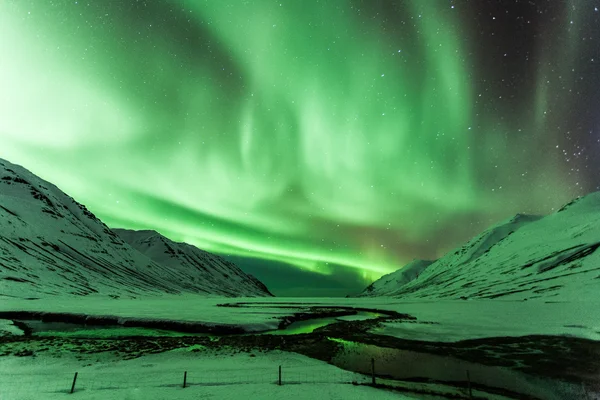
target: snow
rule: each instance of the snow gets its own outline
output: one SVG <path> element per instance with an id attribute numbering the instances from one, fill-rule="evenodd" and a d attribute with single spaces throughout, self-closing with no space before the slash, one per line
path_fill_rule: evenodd
<path id="1" fill-rule="evenodd" d="M 379 317 L 380 316 L 384 316 L 383 314 L 373 313 L 363 312 L 359 312 L 359 313 L 355 315 L 341 316 L 335 318 L 336 320 L 341 321 L 361 321 Z"/>
<path id="2" fill-rule="evenodd" d="M 293 314 L 310 311 L 311 307 L 349 307 L 405 313 L 417 318 L 386 321 L 371 329 L 370 333 L 412 340 L 443 342 L 506 336 L 557 335 L 600 340 L 600 299 L 597 291 L 600 278 L 600 193 L 590 194 L 545 217 L 519 215 L 495 225 L 456 250 L 435 261 L 416 260 L 404 268 L 377 280 L 359 298 L 272 298 L 263 284 L 223 259 L 183 243 L 175 243 L 153 231 L 112 230 L 59 189 L 22 168 L 0 160 L 0 312 L 23 311 L 117 317 L 119 325 L 132 321 L 163 321 L 242 328 L 246 333 L 275 330 L 282 321 Z M 111 354 L 69 355 L 56 359 L 46 354 L 29 357 L 0 357 L 0 399 L 63 398 L 76 370 L 79 374 L 75 397 L 85 399 L 115 398 L 132 399 L 199 398 L 368 398 L 401 398 L 399 394 L 341 383 L 365 377 L 296 354 L 279 352 L 257 353 L 255 358 L 246 353 L 211 352 L 200 346 L 122 361 Z M 9 320 L 0 320 L 0 336 L 24 334 Z M 98 338 L 125 331 L 112 327 L 94 332 Z M 284 386 L 274 384 L 278 366 L 283 365 Z M 189 388 L 180 388 L 183 371 L 188 371 Z M 438 357 L 397 350 L 407 357 Z M 423 362 L 423 368 L 440 367 L 440 362 Z M 433 371 L 442 378 L 454 370 Z M 337 317 L 341 320 L 359 320 L 363 317 Z M 129 327 L 125 330 L 137 335 L 140 329 Z M 234 307 L 222 307 L 223 303 L 239 304 Z M 306 326 L 320 321 L 306 321 Z M 157 331 L 146 330 L 145 336 Z"/>
<path id="3" fill-rule="evenodd" d="M 495 225 L 454 251 L 447 254 L 422 270 L 417 278 L 410 280 L 394 278 L 403 274 L 402 269 L 373 283 L 361 296 L 392 296 L 407 300 L 454 299 L 482 299 L 572 301 L 596 301 L 598 288 L 600 284 L 600 252 L 596 251 L 600 244 L 600 191 L 574 201 L 557 212 L 544 217 L 519 215 Z"/>
<path id="4" fill-rule="evenodd" d="M 521 373 L 510 368 L 506 368 L 498 365 L 485 365 L 468 361 L 455 357 L 447 356 L 443 351 L 438 354 L 403 349 L 387 348 L 360 343 L 350 342 L 345 342 L 343 351 L 335 355 L 333 363 L 341 367 L 348 366 L 360 366 L 357 371 L 369 374 L 371 357 L 375 359 L 375 369 L 381 371 L 402 385 L 411 379 L 427 377 L 430 382 L 458 382 L 467 380 L 467 371 L 469 371 L 469 380 L 485 387 L 499 388 L 523 395 L 546 400 L 562 400 L 566 398 L 565 394 L 571 394 L 578 391 L 573 385 L 558 381 Z M 447 393 L 450 387 L 438 387 L 436 393 Z M 464 390 L 460 393 L 460 388 L 454 388 L 459 390 L 460 398 L 468 398 Z M 482 394 L 481 398 L 490 398 L 488 393 Z"/>
<path id="5" fill-rule="evenodd" d="M 453 301 L 438 301 L 406 302 L 396 303 L 390 307 L 417 317 L 417 321 L 384 322 L 381 328 L 374 329 L 370 332 L 411 340 L 450 342 L 480 338 L 508 336 L 514 337 L 530 335 L 564 335 L 600 341 L 600 301 L 595 303 L 583 302 L 548 303 L 537 301 L 524 302 L 491 300 Z"/>
<path id="6" fill-rule="evenodd" d="M 406 321 L 386 322 L 376 329 L 376 333 L 412 340 L 441 341 L 449 342 L 468 339 L 501 336 L 518 336 L 538 334 L 553 335 L 565 335 L 596 340 L 600 340 L 600 302 L 576 301 L 551 303 L 540 300 L 523 301 L 493 300 L 432 300 L 409 301 L 392 297 L 362 298 L 210 298 L 193 295 L 167 295 L 143 299 L 108 299 L 101 297 L 85 297 L 72 301 L 53 296 L 42 300 L 24 300 L 11 299 L 0 302 L 0 312 L 17 310 L 26 311 L 56 312 L 91 315 L 117 315 L 123 323 L 129 319 L 169 320 L 238 326 L 249 332 L 256 332 L 276 329 L 280 322 L 287 317 L 299 312 L 307 312 L 311 306 L 332 307 L 339 306 L 394 311 L 415 316 L 417 321 Z M 249 303 L 242 307 L 218 307 L 219 303 Z"/>
<path id="7" fill-rule="evenodd" d="M 241 294 L 263 296 L 270 293 L 266 287 L 254 277 L 245 273 L 229 261 L 185 243 L 174 242 L 154 231 L 137 231 L 122 229 L 113 229 L 125 242 L 160 265 L 179 271 L 196 285 L 201 284 L 209 287 L 208 293 L 223 295 L 237 296 Z"/>
<path id="8" fill-rule="evenodd" d="M 6 320 L 0 319 L 0 338 L 4 336 L 19 336 L 23 335 L 23 331 L 13 324 L 13 322 L 9 320 Z"/>
<path id="9" fill-rule="evenodd" d="M 83 207 L 53 185 L 40 179 L 21 167 L 0 159 L 0 262 L 3 266 L 0 276 L 0 311 L 35 311 L 118 317 L 120 324 L 132 319 L 175 321 L 236 326 L 251 332 L 273 330 L 286 317 L 301 311 L 306 312 L 311 305 L 356 307 L 397 311 L 415 316 L 417 321 L 386 322 L 378 333 L 411 339 L 451 341 L 479 337 L 536 334 L 558 334 L 597 339 L 600 334 L 597 289 L 600 273 L 600 255 L 593 247 L 600 243 L 600 193 L 591 194 L 546 217 L 519 215 L 490 228 L 464 246 L 434 262 L 417 261 L 373 284 L 372 294 L 391 294 L 395 297 L 286 299 L 294 308 L 279 308 L 280 299 L 241 297 L 235 301 L 253 302 L 257 307 L 217 307 L 221 303 L 234 301 L 222 296 L 268 294 L 262 285 L 225 260 L 183 243 L 175 243 L 153 231 L 112 231 Z M 242 290 L 234 293 L 231 285 Z M 22 300 L 28 297 L 39 300 Z"/>
<path id="10" fill-rule="evenodd" d="M 151 238 L 152 243 L 145 241 L 142 253 L 129 245 L 84 207 L 54 186 L 21 167 L 0 159 L 0 266 L 0 297 L 33 298 L 69 294 L 81 296 L 97 294 L 116 297 L 131 297 L 190 292 L 204 295 L 235 296 L 270 296 L 264 285 L 226 260 L 183 243 L 175 243 L 155 233 Z M 119 231 L 128 238 L 139 237 L 140 233 Z M 159 258 L 157 253 L 164 252 L 168 244 L 171 254 Z M 141 239 L 133 242 L 141 245 Z"/>
<path id="11" fill-rule="evenodd" d="M 349 384 L 354 380 L 364 383 L 365 377 L 298 354 L 278 351 L 264 353 L 260 352 L 248 353 L 214 352 L 196 348 L 188 348 L 127 360 L 116 359 L 104 354 L 90 355 L 81 361 L 68 354 L 59 359 L 45 356 L 31 357 L 0 357 L 0 398 L 13 400 L 44 399 L 63 399 L 70 389 L 75 372 L 78 372 L 75 393 L 70 397 L 85 400 L 107 399 L 147 400 L 216 398 L 221 399 L 319 399 L 407 399 L 414 398 L 388 391 Z M 277 385 L 278 369 L 282 365 L 282 386 Z M 184 371 L 187 371 L 187 388 L 182 387 Z"/>
<path id="12" fill-rule="evenodd" d="M 212 355 L 200 345 L 192 348 L 147 356 L 133 360 L 104 361 L 103 355 L 92 354 L 85 360 L 55 359 L 41 352 L 37 359 L 0 357 L 0 377 L 3 369 L 17 375 L 10 377 L 11 382 L 19 380 L 32 383 L 24 387 L 39 390 L 50 399 L 65 393 L 75 371 L 79 371 L 77 397 L 88 399 L 102 398 L 98 392 L 110 398 L 195 398 L 209 395 L 218 398 L 236 398 L 242 390 L 245 397 L 254 398 L 278 397 L 317 398 L 362 398 L 368 396 L 386 398 L 388 392 L 366 392 L 361 388 L 329 381 L 329 377 L 347 374 L 330 366 L 298 355 L 279 352 L 256 353 L 256 358 L 244 353 L 234 354 L 220 353 Z M 357 307 L 402 312 L 417 316 L 417 321 L 387 322 L 371 332 L 405 339 L 450 342 L 467 339 L 503 336 L 521 336 L 530 334 L 569 335 L 598 339 L 600 308 L 591 306 L 589 302 L 569 303 L 547 303 L 540 301 L 458 300 L 410 302 L 388 297 L 374 298 L 323 298 L 305 299 L 243 298 L 243 307 L 217 307 L 221 302 L 234 300 L 229 298 L 209 298 L 189 296 L 166 296 L 162 299 L 134 300 L 80 299 L 76 302 L 62 304 L 61 311 L 79 311 L 104 312 L 111 309 L 114 314 L 143 315 L 148 318 L 168 317 L 248 324 L 271 320 L 276 314 L 280 318 L 316 305 L 326 307 Z M 378 360 L 392 362 L 392 353 L 397 353 L 410 374 L 433 374 L 441 379 L 445 377 L 460 378 L 449 373 L 455 370 L 471 370 L 473 379 L 499 382 L 497 367 L 478 366 L 443 356 L 392 349 L 376 348 Z M 35 310 L 51 310 L 60 305 L 59 298 L 48 301 L 12 301 L 0 303 L 0 309 L 22 306 Z M 279 365 L 283 365 L 284 376 L 290 381 L 315 382 L 290 385 L 288 392 L 273 384 L 273 375 Z M 0 378 L 0 386 L 6 390 L 20 388 L 13 398 L 36 398 L 20 385 L 4 382 Z M 177 386 L 182 377 L 182 371 L 188 371 L 191 384 L 189 392 Z M 504 383 L 524 387 L 509 371 L 501 371 Z M 226 384 L 218 377 L 223 373 L 235 376 L 235 384 Z M 45 374 L 53 376 L 53 383 L 60 375 L 60 381 L 53 386 L 39 377 Z M 144 387 L 146 383 L 156 384 L 151 390 Z M 545 387 L 532 381 L 533 387 Z M 258 383 L 249 383 L 253 379 L 262 380 Z M 179 390 L 174 396 L 172 390 Z"/>
<path id="13" fill-rule="evenodd" d="M 153 320 L 194 322 L 232 326 L 243 326 L 248 332 L 276 329 L 281 321 L 287 316 L 305 309 L 301 304 L 295 309 L 284 309 L 276 307 L 266 307 L 258 313 L 254 310 L 242 307 L 219 307 L 218 304 L 230 302 L 234 299 L 219 297 L 208 297 L 189 294 L 185 295 L 166 295 L 159 297 L 153 297 L 134 299 L 112 299 L 101 296 L 72 297 L 58 296 L 52 296 L 39 300 L 6 299 L 0 302 L 0 311 L 34 311 L 102 316 L 117 316 L 121 325 L 129 320 Z M 242 301 L 249 301 L 255 298 L 243 298 Z"/>
<path id="14" fill-rule="evenodd" d="M 435 261 L 430 260 L 414 260 L 402 268 L 389 274 L 383 276 L 374 282 L 365 289 L 364 295 L 373 296 L 384 296 L 389 294 L 389 292 L 395 290 L 399 287 L 415 279 L 430 265 Z"/>

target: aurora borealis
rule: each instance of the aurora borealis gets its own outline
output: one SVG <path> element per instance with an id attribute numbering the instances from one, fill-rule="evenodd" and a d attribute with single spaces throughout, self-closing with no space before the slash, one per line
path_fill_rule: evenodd
<path id="1" fill-rule="evenodd" d="M 22 165 L 76 198 L 110 226 L 157 230 L 168 237 L 238 259 L 238 265 L 266 263 L 287 272 L 295 268 L 328 277 L 357 275 L 362 285 L 417 258 L 436 258 L 497 221 L 517 213 L 548 213 L 575 197 L 599 189 L 600 105 L 600 1 L 334 0 L 154 0 L 76 1 L 2 0 L 0 4 L 0 157 Z"/>

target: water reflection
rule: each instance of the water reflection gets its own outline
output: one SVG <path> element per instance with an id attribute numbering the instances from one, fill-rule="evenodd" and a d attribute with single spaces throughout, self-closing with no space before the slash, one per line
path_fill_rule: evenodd
<path id="1" fill-rule="evenodd" d="M 488 388 L 495 388 L 536 398 L 554 400 L 564 399 L 567 393 L 571 392 L 572 388 L 564 383 L 550 380 L 525 374 L 505 367 L 484 365 L 444 355 L 419 352 L 409 350 L 381 347 L 373 345 L 330 338 L 342 345 L 341 349 L 331 360 L 332 364 L 344 369 L 370 375 L 372 366 L 371 361 L 373 359 L 375 372 L 378 376 L 403 381 L 428 381 L 446 384 L 450 387 L 456 385 L 466 387 L 467 371 L 473 385 Z"/>
<path id="2" fill-rule="evenodd" d="M 19 321 L 31 329 L 32 336 L 41 337 L 57 337 L 80 338 L 103 338 L 126 337 L 148 337 L 165 336 L 170 337 L 193 336 L 215 336 L 202 333 L 186 333 L 166 330 L 138 327 L 130 327 L 119 325 L 85 325 L 72 323 L 54 322 L 48 322 L 31 320 Z"/>
<path id="3" fill-rule="evenodd" d="M 315 330 L 321 327 L 334 323 L 342 321 L 357 321 L 377 318 L 383 315 L 381 314 L 370 312 L 359 312 L 354 315 L 334 317 L 317 318 L 304 321 L 295 321 L 284 329 L 277 330 L 266 332 L 263 334 L 278 335 L 290 335 L 311 333 Z"/>
<path id="4" fill-rule="evenodd" d="M 17 321 L 29 328 L 33 336 L 42 337 L 99 338 L 130 337 L 150 337 L 155 336 L 170 337 L 193 336 L 225 336 L 212 333 L 192 333 L 141 327 L 136 327 L 117 325 L 84 325 L 75 323 L 55 322 L 48 322 L 36 320 L 28 320 L 24 321 Z M 318 318 L 294 322 L 283 329 L 268 331 L 261 334 L 274 335 L 293 335 L 310 333 L 317 329 L 336 322 L 345 321 L 360 321 L 377 318 L 384 315 L 378 313 L 361 311 L 354 315 Z M 245 334 L 248 335 L 258 334 L 256 332 Z"/>

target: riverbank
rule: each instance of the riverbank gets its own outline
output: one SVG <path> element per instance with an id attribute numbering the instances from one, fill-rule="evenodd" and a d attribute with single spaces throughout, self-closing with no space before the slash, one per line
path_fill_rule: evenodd
<path id="1" fill-rule="evenodd" d="M 63 399 L 68 395 L 73 384 L 74 372 L 78 373 L 72 398 L 89 400 L 112 399 L 145 400 L 216 398 L 225 400 L 274 398 L 281 399 L 347 399 L 368 400 L 375 398 L 387 400 L 398 399 L 411 399 L 415 397 L 401 396 L 396 392 L 352 385 L 352 381 L 361 380 L 360 375 L 349 372 L 328 364 L 298 354 L 278 351 L 249 353 L 226 349 L 216 350 L 197 346 L 162 352 L 158 354 L 146 354 L 133 359 L 123 359 L 120 355 L 107 351 L 97 353 L 64 351 L 36 352 L 35 356 L 20 357 L 14 356 L 0 357 L 0 396 L 7 399 L 18 400 L 43 398 L 48 400 Z M 278 384 L 279 366 L 282 366 L 282 386 Z M 187 386 L 183 387 L 184 372 Z"/>
<path id="2" fill-rule="evenodd" d="M 595 334 L 594 309 L 588 307 L 586 316 L 577 312 L 582 305 L 551 303 L 485 301 L 477 302 L 466 301 L 409 303 L 388 299 L 248 299 L 237 302 L 221 299 L 198 300 L 170 310 L 171 318 L 183 318 L 184 321 L 159 319 L 175 301 L 173 297 L 161 305 L 159 300 L 114 302 L 111 318 L 132 330 L 125 336 L 121 327 L 103 335 L 96 333 L 86 339 L 51 332 L 43 337 L 25 337 L 11 336 L 0 341 L 0 356 L 59 357 L 66 353 L 79 357 L 86 354 L 110 354 L 123 360 L 142 358 L 148 355 L 190 349 L 208 349 L 215 352 L 230 351 L 234 353 L 289 352 L 303 355 L 365 376 L 368 384 L 372 374 L 383 384 L 421 395 L 447 396 L 452 392 L 465 395 L 468 386 L 489 396 L 500 396 L 504 398 L 561 399 L 574 394 L 580 397 L 599 391 L 600 351 L 599 342 L 588 337 Z M 51 312 L 52 304 L 21 302 L 19 306 L 30 307 L 24 311 L 48 319 L 70 315 L 65 311 L 82 311 L 86 304 L 63 303 L 59 313 Z M 168 326 L 177 328 L 179 321 L 186 325 L 234 326 L 244 333 L 219 332 L 213 329 L 210 333 L 190 335 L 155 328 Z M 107 303 L 89 303 L 93 319 L 107 317 L 99 311 L 108 309 Z M 286 335 L 276 329 L 294 328 L 294 324 L 302 326 Z M 141 321 L 154 321 L 147 327 L 131 328 Z M 76 314 L 80 321 L 89 321 L 80 314 Z M 151 313 L 151 306 L 159 305 Z"/>

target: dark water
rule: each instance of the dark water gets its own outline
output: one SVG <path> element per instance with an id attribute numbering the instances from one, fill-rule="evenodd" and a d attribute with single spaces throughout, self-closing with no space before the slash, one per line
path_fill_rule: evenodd
<path id="1" fill-rule="evenodd" d="M 70 323 L 27 320 L 28 321 L 20 321 L 29 327 L 33 336 L 42 337 L 61 337 L 84 338 L 100 338 L 123 337 L 146 336 L 144 337 L 161 336 L 177 337 L 184 336 L 215 336 L 213 335 L 198 333 L 186 333 L 164 330 L 136 327 L 127 327 L 120 325 L 85 325 Z"/>
<path id="2" fill-rule="evenodd" d="M 344 320 L 358 320 L 373 319 L 382 316 L 381 314 L 370 312 L 359 312 L 355 315 L 344 317 L 335 317 L 317 318 L 304 321 L 298 321 L 291 324 L 284 329 L 265 332 L 264 334 L 279 335 L 290 335 L 311 333 L 315 330 L 321 327 Z"/>
<path id="3" fill-rule="evenodd" d="M 508 368 L 478 364 L 447 356 L 399 349 L 387 348 L 355 342 L 337 341 L 343 344 L 343 349 L 333 357 L 332 364 L 348 370 L 370 375 L 373 361 L 376 375 L 382 375 L 392 379 L 401 380 L 427 379 L 440 382 L 455 383 L 459 386 L 464 386 L 467 381 L 467 372 L 471 382 L 476 385 L 499 389 L 514 393 L 523 394 L 540 399 L 557 400 L 565 399 L 574 392 L 570 385 L 528 375 Z"/>
<path id="4" fill-rule="evenodd" d="M 362 373 L 370 377 L 372 364 L 370 360 L 374 359 L 375 373 L 380 379 L 383 377 L 404 382 L 424 379 L 437 382 L 442 387 L 446 386 L 455 390 L 462 390 L 467 380 L 467 370 L 474 387 L 498 389 L 513 393 L 521 394 L 540 399 L 563 399 L 572 394 L 573 388 L 559 385 L 555 382 L 525 374 L 508 368 L 483 365 L 448 356 L 417 351 L 399 349 L 346 341 L 339 339 L 330 339 L 342 344 L 341 349 L 332 354 L 331 363 L 346 370 Z M 72 338 L 89 338 L 94 339 L 141 336 L 154 337 L 208 336 L 214 338 L 221 336 L 235 337 L 240 335 L 195 334 L 139 327 L 127 327 L 119 325 L 84 325 L 71 323 L 47 322 L 28 320 L 22 322 L 32 330 L 32 335 L 38 337 L 48 336 Z M 370 312 L 361 312 L 353 316 L 318 318 L 294 322 L 284 329 L 266 332 L 262 335 L 290 335 L 312 333 L 315 329 L 344 320 L 361 320 L 379 318 L 381 314 Z M 508 397 L 521 398 L 517 395 Z M 239 336 L 244 337 L 249 334 Z"/>
<path id="5" fill-rule="evenodd" d="M 164 330 L 140 327 L 127 327 L 120 325 L 85 325 L 72 323 L 56 322 L 48 322 L 33 320 L 20 321 L 31 329 L 33 336 L 44 337 L 42 336 L 62 337 L 85 338 L 102 338 L 143 336 L 147 337 L 158 336 L 180 337 L 183 336 L 220 336 L 216 334 L 196 333 L 185 333 L 168 330 Z M 382 315 L 370 312 L 359 312 L 358 314 L 345 317 L 338 317 L 316 318 L 304 321 L 298 321 L 291 324 L 284 329 L 264 332 L 261 334 L 278 335 L 290 335 L 307 333 L 311 333 L 316 329 L 343 320 L 360 320 L 376 318 Z"/>

